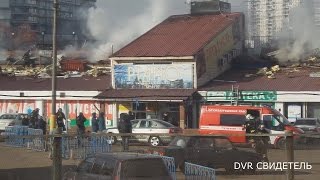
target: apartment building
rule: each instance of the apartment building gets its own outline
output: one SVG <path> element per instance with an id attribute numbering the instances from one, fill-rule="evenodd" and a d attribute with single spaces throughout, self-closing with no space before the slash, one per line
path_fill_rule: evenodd
<path id="1" fill-rule="evenodd" d="M 0 28 L 2 40 L 18 39 L 23 42 L 15 43 L 18 44 L 22 44 L 26 41 L 35 42 L 39 44 L 51 44 L 53 13 L 53 0 L 1 0 L 0 5 Z M 67 41 L 77 41 L 84 38 L 82 30 L 86 27 L 83 24 L 85 16 L 81 16 L 81 14 L 86 14 L 86 11 L 95 4 L 96 0 L 59 0 L 58 27 L 58 43 L 63 44 Z"/>
<path id="2" fill-rule="evenodd" d="M 291 9 L 300 5 L 303 0 L 247 0 L 247 15 L 246 19 L 247 25 L 247 39 L 246 43 L 247 47 L 257 50 L 262 47 L 268 45 L 271 41 L 275 39 L 278 32 L 280 32 L 287 22 L 289 24 L 289 14 Z"/>

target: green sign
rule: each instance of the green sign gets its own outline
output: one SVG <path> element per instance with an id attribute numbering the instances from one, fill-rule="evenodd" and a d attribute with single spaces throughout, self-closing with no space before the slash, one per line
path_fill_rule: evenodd
<path id="1" fill-rule="evenodd" d="M 261 102 L 273 102 L 277 100 L 277 96 L 276 91 L 239 91 L 238 101 L 245 101 L 252 102 L 256 101 Z M 233 95 L 232 91 L 208 91 L 207 94 L 207 98 L 206 96 L 207 101 L 227 101 L 236 100 L 237 98 L 236 94 Z"/>

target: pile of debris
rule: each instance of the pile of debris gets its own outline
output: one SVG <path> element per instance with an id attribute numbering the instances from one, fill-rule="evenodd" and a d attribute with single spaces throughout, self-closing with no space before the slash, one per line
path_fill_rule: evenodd
<path id="1" fill-rule="evenodd" d="M 2 68 L 1 73 L 3 75 L 9 76 L 24 77 L 28 77 L 47 78 L 51 78 L 52 70 L 52 65 L 48 65 L 50 66 L 42 67 L 34 67 L 36 68 L 28 67 L 24 68 L 23 66 L 15 66 Z M 90 76 L 97 77 L 103 75 L 109 74 L 111 72 L 111 68 L 109 67 L 98 66 L 92 65 L 93 66 L 88 66 L 88 70 L 87 70 L 83 72 L 75 71 L 62 71 L 62 69 L 58 66 L 56 75 L 59 77 L 69 78 L 74 77 Z"/>

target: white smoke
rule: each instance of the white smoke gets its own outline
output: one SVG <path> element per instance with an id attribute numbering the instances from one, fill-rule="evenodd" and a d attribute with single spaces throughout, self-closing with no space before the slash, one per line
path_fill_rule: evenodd
<path id="1" fill-rule="evenodd" d="M 296 62 L 302 60 L 312 50 L 320 47 L 320 39 L 318 38 L 319 30 L 315 25 L 313 17 L 315 16 L 310 13 L 311 11 L 311 6 L 302 5 L 291 10 L 289 18 L 290 18 L 288 26 L 280 33 L 280 42 L 279 40 L 280 53 L 275 57 L 281 62 L 286 62 L 289 60 L 292 62 Z"/>
<path id="2" fill-rule="evenodd" d="M 96 4 L 96 8 L 90 8 L 88 16 L 88 27 L 94 38 L 99 41 L 94 46 L 94 50 L 92 59 L 98 60 L 107 59 L 111 52 L 113 47 L 114 52 L 118 50 L 133 40 L 149 30 L 154 26 L 170 16 L 176 14 L 186 14 L 190 12 L 184 0 L 134 0 L 136 1 L 128 0 L 97 0 Z"/>

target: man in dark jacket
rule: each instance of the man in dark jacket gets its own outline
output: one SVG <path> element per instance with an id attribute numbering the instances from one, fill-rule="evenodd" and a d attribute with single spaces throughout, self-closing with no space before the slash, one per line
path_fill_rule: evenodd
<path id="1" fill-rule="evenodd" d="M 36 108 L 36 109 L 32 111 L 30 119 L 29 126 L 31 128 L 37 128 L 38 121 L 39 117 L 39 108 Z"/>
<path id="2" fill-rule="evenodd" d="M 59 108 L 57 114 L 56 113 L 57 119 L 57 124 L 58 128 L 62 128 L 63 131 L 66 131 L 65 124 L 64 125 L 64 120 L 66 120 L 65 114 L 63 113 L 61 108 Z"/>
<path id="3" fill-rule="evenodd" d="M 129 114 L 125 113 L 121 113 L 120 116 L 120 120 L 118 124 L 118 129 L 120 133 L 132 133 L 132 126 Z M 129 136 L 122 136 L 122 143 L 123 151 L 128 151 L 129 149 L 128 142 L 129 144 L 128 139 L 129 141 Z"/>
<path id="4" fill-rule="evenodd" d="M 47 123 L 42 116 L 39 118 L 38 128 L 42 130 L 44 135 L 46 134 Z"/>
<path id="5" fill-rule="evenodd" d="M 95 112 L 93 113 L 92 114 L 91 122 L 92 126 L 92 132 L 97 132 L 98 130 L 99 124 L 98 126 L 98 121 L 96 113 Z"/>
<path id="6" fill-rule="evenodd" d="M 85 131 L 85 127 L 84 122 L 85 124 L 86 119 L 83 114 L 84 113 L 80 112 L 78 117 L 76 119 L 76 123 L 78 128 L 78 132 L 80 135 L 84 135 Z"/>

